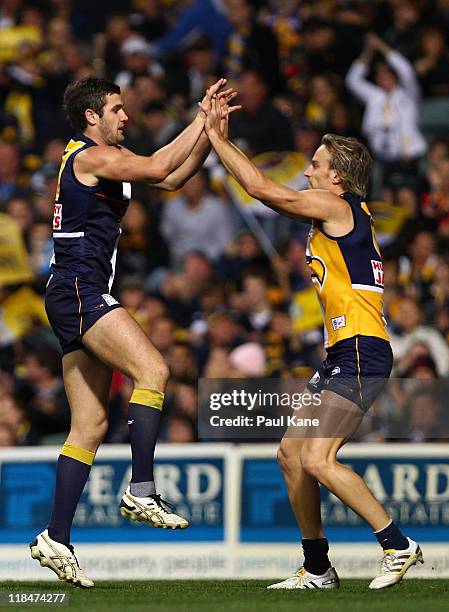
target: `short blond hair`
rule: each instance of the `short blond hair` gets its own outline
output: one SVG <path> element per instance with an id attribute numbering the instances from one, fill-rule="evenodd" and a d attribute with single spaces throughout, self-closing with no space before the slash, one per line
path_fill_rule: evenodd
<path id="1" fill-rule="evenodd" d="M 367 195 L 372 159 L 367 147 L 356 138 L 339 136 L 334 134 L 325 134 L 322 138 L 321 143 L 326 149 L 330 155 L 329 168 L 334 170 L 342 181 L 345 189 L 347 191 L 363 197 Z"/>

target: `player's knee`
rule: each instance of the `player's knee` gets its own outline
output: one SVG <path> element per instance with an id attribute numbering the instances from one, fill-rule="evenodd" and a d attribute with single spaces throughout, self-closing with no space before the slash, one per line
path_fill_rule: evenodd
<path id="1" fill-rule="evenodd" d="M 108 430 L 108 427 L 109 423 L 107 417 L 102 417 L 104 418 L 99 419 L 96 426 L 96 431 L 99 442 L 102 442 Z"/>
<path id="2" fill-rule="evenodd" d="M 167 364 L 163 358 L 161 357 L 158 361 L 157 365 L 156 366 L 155 373 L 158 378 L 163 385 L 165 386 L 168 381 L 170 374 L 169 366 Z"/>
<path id="3" fill-rule="evenodd" d="M 319 481 L 322 482 L 333 469 L 335 462 L 331 460 L 323 454 L 305 449 L 301 454 L 301 463 L 304 471 L 315 478 Z"/>
<path id="4" fill-rule="evenodd" d="M 98 447 L 103 440 L 107 432 L 109 423 L 107 417 L 103 416 L 99 416 L 96 418 L 92 418 L 89 422 L 82 425 L 72 423 L 71 432 L 80 442 L 80 446 L 83 448 L 90 449 Z"/>
<path id="5" fill-rule="evenodd" d="M 293 452 L 291 445 L 287 444 L 283 439 L 278 447 L 277 456 L 277 461 L 281 470 L 285 473 L 292 469 L 297 468 L 300 461 L 299 456 L 299 452 Z"/>
<path id="6" fill-rule="evenodd" d="M 160 355 L 156 358 L 146 363 L 134 378 L 134 384 L 135 388 L 157 389 L 161 390 L 165 389 L 170 373 L 169 368 L 162 356 Z"/>

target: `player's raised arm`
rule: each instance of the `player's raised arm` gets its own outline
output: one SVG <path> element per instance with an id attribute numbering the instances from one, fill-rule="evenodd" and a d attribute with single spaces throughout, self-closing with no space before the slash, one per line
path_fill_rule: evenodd
<path id="1" fill-rule="evenodd" d="M 153 159 L 157 162 L 161 163 L 164 167 L 170 169 L 166 176 L 177 168 L 185 161 L 192 151 L 203 131 L 206 117 L 204 111 L 199 111 L 193 121 L 183 130 L 179 136 L 159 150 L 153 155 Z M 226 79 L 221 78 L 209 88 L 206 93 L 205 100 L 210 101 L 226 83 Z"/>
<path id="2" fill-rule="evenodd" d="M 296 218 L 304 217 L 330 221 L 348 214 L 346 204 L 340 199 L 336 193 L 321 189 L 303 191 L 299 192 L 274 182 L 252 163 L 241 150 L 227 139 L 220 128 L 221 114 L 219 104 L 214 103 L 211 112 L 207 113 L 206 130 L 211 143 L 217 154 L 228 171 L 244 188 L 249 194 L 277 212 Z M 342 187 L 341 192 L 345 191 Z"/>
<path id="3" fill-rule="evenodd" d="M 204 129 L 205 115 L 201 110 L 195 118 L 183 131 L 179 136 L 151 156 L 139 156 L 126 149 L 111 145 L 116 145 L 119 138 L 108 138 L 109 134 L 105 134 L 98 146 L 90 148 L 77 155 L 75 170 L 78 177 L 82 182 L 91 183 L 100 178 L 121 181 L 145 181 L 151 183 L 158 183 L 162 181 L 172 172 L 182 165 L 190 154 L 197 143 Z M 117 116 L 117 125 L 113 127 L 118 132 L 122 131 L 127 119 L 119 95 L 115 100 L 112 95 L 106 104 L 104 113 Z M 89 137 L 89 127 L 97 134 L 99 126 L 104 118 L 89 108 L 86 112 L 86 119 L 88 126 L 86 133 Z M 225 83 L 226 79 L 220 79 L 209 88 L 205 96 L 206 102 L 212 98 Z"/>
<path id="4" fill-rule="evenodd" d="M 210 152 L 211 147 L 209 139 L 204 129 L 201 135 L 191 153 L 180 167 L 171 173 L 162 181 L 152 186 L 169 191 L 173 191 L 182 187 L 199 169 L 202 166 Z M 229 103 L 234 99 L 237 94 L 232 88 L 217 94 L 223 108 L 226 106 L 226 118 L 230 112 L 242 108 L 239 106 L 229 107 Z M 205 96 L 200 104 L 201 109 L 205 108 L 211 110 L 212 97 L 210 93 L 210 89 L 208 89 Z M 202 110 L 204 121 L 206 118 L 206 113 Z"/>

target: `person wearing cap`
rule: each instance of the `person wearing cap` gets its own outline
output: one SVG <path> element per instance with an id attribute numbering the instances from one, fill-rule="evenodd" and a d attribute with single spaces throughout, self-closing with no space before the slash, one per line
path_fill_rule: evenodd
<path id="1" fill-rule="evenodd" d="M 155 77 L 159 77 L 163 75 L 163 67 L 152 57 L 150 44 L 144 38 L 140 36 L 133 35 L 126 39 L 121 48 L 121 53 L 125 67 L 125 69 L 119 72 L 114 79 L 115 83 L 121 88 L 125 89 L 131 86 L 135 78 L 139 76 L 150 75 Z"/>

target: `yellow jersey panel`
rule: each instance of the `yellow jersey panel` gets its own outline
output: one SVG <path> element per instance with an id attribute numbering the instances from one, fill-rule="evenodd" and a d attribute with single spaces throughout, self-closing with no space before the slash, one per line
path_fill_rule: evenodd
<path id="1" fill-rule="evenodd" d="M 389 339 L 382 311 L 383 305 L 383 266 L 379 248 L 375 237 L 372 219 L 367 206 L 359 197 L 346 192 L 342 197 L 347 201 L 352 210 L 354 219 L 354 229 L 345 236 L 336 238 L 326 234 L 319 223 L 314 222 L 309 234 L 306 253 L 307 261 L 323 312 L 325 335 L 325 346 L 330 347 L 342 340 L 358 335 L 378 337 L 388 341 Z"/>

